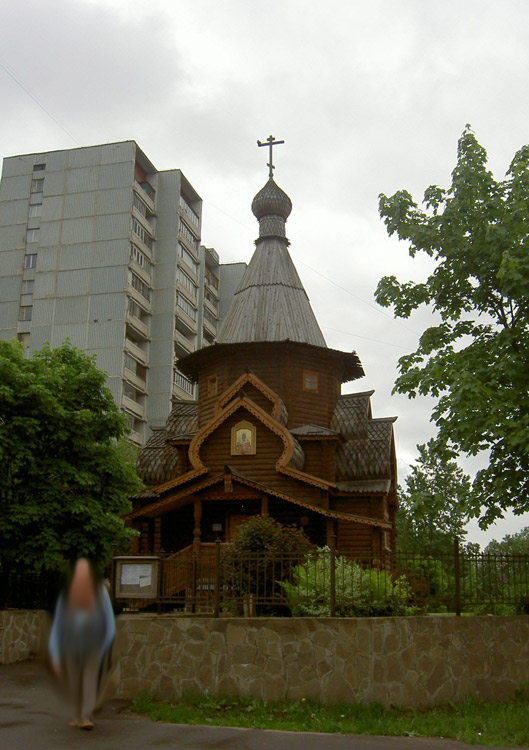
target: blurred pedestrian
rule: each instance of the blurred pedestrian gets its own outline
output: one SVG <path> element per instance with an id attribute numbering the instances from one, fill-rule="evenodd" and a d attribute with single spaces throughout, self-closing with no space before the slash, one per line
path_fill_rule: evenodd
<path id="1" fill-rule="evenodd" d="M 76 562 L 68 591 L 60 595 L 57 604 L 50 636 L 48 649 L 53 669 L 59 680 L 67 690 L 74 704 L 75 718 L 71 725 L 86 729 L 93 729 L 93 712 L 95 708 L 100 687 L 115 636 L 115 622 L 109 595 L 104 584 L 97 581 L 87 559 L 81 558 Z"/>

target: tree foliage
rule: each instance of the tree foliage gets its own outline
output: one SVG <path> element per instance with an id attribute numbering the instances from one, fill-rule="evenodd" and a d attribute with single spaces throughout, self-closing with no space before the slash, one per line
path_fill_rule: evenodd
<path id="1" fill-rule="evenodd" d="M 422 553 L 450 555 L 453 553 L 453 539 L 463 541 L 467 533 L 465 526 L 468 520 L 471 486 L 471 481 L 455 461 L 439 453 L 433 440 L 426 445 L 417 446 L 419 456 L 405 480 L 406 487 L 399 490 L 399 510 L 396 515 L 397 543 L 399 551 L 411 553 Z"/>
<path id="2" fill-rule="evenodd" d="M 506 534 L 501 541 L 495 540 L 491 540 L 485 549 L 485 554 L 520 555 L 529 555 L 529 527 L 525 527 L 515 534 Z"/>
<path id="3" fill-rule="evenodd" d="M 529 508 L 529 145 L 517 151 L 504 180 L 497 183 L 486 166 L 487 156 L 468 126 L 459 140 L 457 161 L 448 190 L 431 185 L 424 193 L 424 209 L 420 209 L 407 191 L 399 191 L 391 197 L 380 196 L 379 210 L 389 232 L 408 242 L 411 257 L 422 251 L 436 261 L 434 270 L 423 283 L 399 282 L 394 276 L 381 278 L 374 296 L 383 307 L 393 305 L 396 316 L 406 318 L 422 305 L 431 305 L 440 316 L 440 324 L 424 330 L 415 353 L 401 357 L 394 391 L 413 397 L 428 394 L 438 399 L 431 416 L 438 428 L 437 445 L 456 454 L 460 452 L 472 456 L 488 452 L 488 466 L 477 473 L 473 487 L 472 512 L 486 528 L 509 508 L 520 514 Z"/>
<path id="4" fill-rule="evenodd" d="M 68 344 L 52 349 L 46 346 L 30 358 L 25 358 L 23 349 L 17 342 L 0 341 L 0 564 L 6 568 L 16 566 L 55 569 L 82 555 L 90 558 L 96 563 L 107 562 L 113 543 L 126 544 L 132 532 L 125 528 L 120 517 L 130 509 L 127 495 L 141 485 L 132 464 L 121 458 L 118 442 L 128 430 L 110 392 L 105 386 L 105 376 L 95 365 L 93 359 Z"/>

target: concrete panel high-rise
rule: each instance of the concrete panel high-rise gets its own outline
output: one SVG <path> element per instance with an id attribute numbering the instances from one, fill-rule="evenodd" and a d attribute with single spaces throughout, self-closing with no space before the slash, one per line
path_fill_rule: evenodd
<path id="1" fill-rule="evenodd" d="M 16 156 L 4 159 L 0 193 L 0 339 L 18 338 L 31 352 L 40 349 L 46 340 L 53 348 L 68 338 L 73 345 L 96 357 L 97 365 L 107 373 L 107 382 L 116 402 L 127 415 L 134 441 L 142 443 L 150 436 L 147 427 L 163 424 L 170 412 L 172 399 L 194 399 L 194 385 L 177 369 L 177 359 L 215 340 L 219 317 L 219 258 L 216 251 L 200 246 L 202 199 L 180 170 L 158 171 L 133 140 L 84 148 Z"/>

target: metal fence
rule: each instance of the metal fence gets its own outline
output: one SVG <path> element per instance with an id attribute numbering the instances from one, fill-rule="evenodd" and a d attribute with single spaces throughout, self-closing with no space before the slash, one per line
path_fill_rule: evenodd
<path id="1" fill-rule="evenodd" d="M 468 613 L 529 613 L 529 555 L 490 555 L 461 552 L 456 542 L 452 555 L 391 553 L 376 556 L 372 551 L 363 552 L 323 548 L 298 557 L 263 553 L 238 555 L 230 545 L 217 543 L 203 546 L 198 554 L 189 549 L 173 555 L 159 555 L 158 595 L 149 601 L 122 598 L 120 604 L 129 610 L 150 609 L 219 615 L 237 615 L 362 616 L 424 614 L 432 612 Z"/>
<path id="2" fill-rule="evenodd" d="M 56 571 L 43 570 L 39 571 L 26 570 L 22 568 L 2 568 L 0 572 L 0 609 L 43 609 L 53 612 L 56 602 L 65 580 L 64 574 Z"/>

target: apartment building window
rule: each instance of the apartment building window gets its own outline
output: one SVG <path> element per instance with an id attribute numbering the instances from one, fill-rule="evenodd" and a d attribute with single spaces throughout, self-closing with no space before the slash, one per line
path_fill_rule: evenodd
<path id="1" fill-rule="evenodd" d="M 135 262 L 146 271 L 150 274 L 152 269 L 152 264 L 146 254 L 142 251 L 133 243 L 131 243 L 131 259 Z"/>
<path id="2" fill-rule="evenodd" d="M 146 300 L 150 301 L 151 297 L 151 291 L 149 287 L 143 282 L 141 278 L 136 275 L 135 273 L 131 272 L 131 284 L 133 288 L 141 294 Z"/>
<path id="3" fill-rule="evenodd" d="M 23 280 L 22 283 L 21 294 L 31 294 L 33 293 L 34 285 L 34 281 L 32 280 Z"/>
<path id="4" fill-rule="evenodd" d="M 138 195 L 135 191 L 133 194 L 133 205 L 139 212 L 143 217 L 147 218 L 150 213 L 147 206 L 144 202 Z"/>
<path id="5" fill-rule="evenodd" d="M 40 229 L 29 229 L 26 235 L 26 239 L 27 243 L 30 243 L 37 242 L 39 238 L 40 234 Z"/>
<path id="6" fill-rule="evenodd" d="M 38 179 L 33 179 L 31 183 L 31 193 L 34 193 L 43 192 L 44 178 L 36 178 Z"/>
<path id="7" fill-rule="evenodd" d="M 29 269 L 36 268 L 37 262 L 37 254 L 35 253 L 33 254 L 26 254 L 24 260 L 24 269 Z"/>
<path id="8" fill-rule="evenodd" d="M 152 238 L 141 224 L 134 218 L 132 218 L 132 230 L 145 245 L 151 249 L 153 245 L 153 240 Z"/>
<path id="9" fill-rule="evenodd" d="M 194 235 L 184 222 L 180 218 L 179 225 L 179 231 L 193 249 L 197 250 L 198 241 Z"/>
<path id="10" fill-rule="evenodd" d="M 19 309 L 19 321 L 31 321 L 32 319 L 32 305 L 27 305 L 29 306 L 21 306 Z"/>
<path id="11" fill-rule="evenodd" d="M 17 333 L 17 340 L 26 348 L 28 348 L 30 344 L 30 333 L 28 332 L 19 332 L 21 333 Z"/>
<path id="12" fill-rule="evenodd" d="M 38 163 L 40 164 L 36 164 L 33 166 L 33 170 L 34 172 L 38 171 L 42 171 L 45 170 L 46 166 L 46 164 L 42 163 Z"/>
<path id="13" fill-rule="evenodd" d="M 125 353 L 124 357 L 124 361 L 125 367 L 135 374 L 138 377 L 145 381 L 146 381 L 147 377 L 147 368 L 145 365 L 138 361 L 128 353 Z"/>
<path id="14" fill-rule="evenodd" d="M 42 202 L 41 202 L 29 206 L 29 218 L 41 217 L 42 213 Z"/>
<path id="15" fill-rule="evenodd" d="M 197 287 L 189 276 L 181 269 L 179 269 L 179 278 L 178 276 L 180 282 L 193 296 L 197 297 Z"/>
<path id="16" fill-rule="evenodd" d="M 192 320 L 196 322 L 197 318 L 197 310 L 186 300 L 184 296 L 179 293 L 177 299 L 177 304 Z"/>
<path id="17" fill-rule="evenodd" d="M 198 264 L 196 260 L 188 250 L 179 242 L 178 244 L 179 248 L 179 252 L 180 256 L 189 267 L 196 273 L 197 268 Z"/>
<path id="18" fill-rule="evenodd" d="M 41 204 L 43 200 L 43 196 L 42 192 L 39 192 L 35 193 L 31 193 L 30 198 L 30 205 Z"/>

